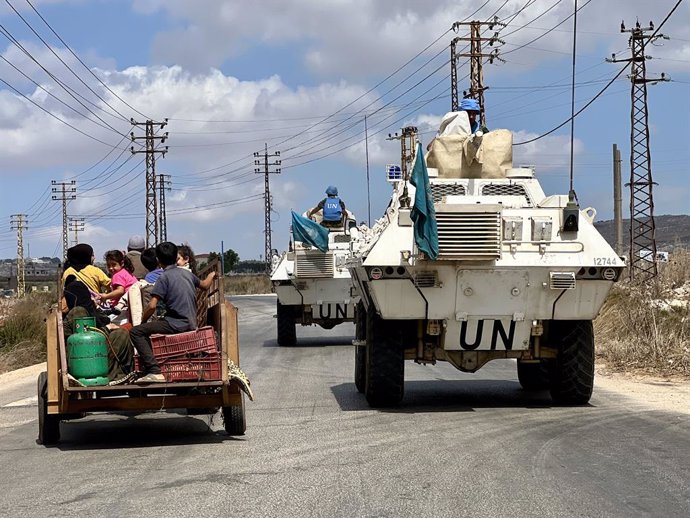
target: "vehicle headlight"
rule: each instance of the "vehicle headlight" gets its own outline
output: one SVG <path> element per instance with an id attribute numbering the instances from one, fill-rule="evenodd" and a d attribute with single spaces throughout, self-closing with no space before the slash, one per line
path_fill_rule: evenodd
<path id="1" fill-rule="evenodd" d="M 613 268 L 604 268 L 602 271 L 602 278 L 608 281 L 613 281 L 616 279 L 617 273 L 615 269 Z"/>

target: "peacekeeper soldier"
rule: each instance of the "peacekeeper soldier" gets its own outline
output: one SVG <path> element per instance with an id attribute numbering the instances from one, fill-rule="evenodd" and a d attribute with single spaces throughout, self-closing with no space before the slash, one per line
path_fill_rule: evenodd
<path id="1" fill-rule="evenodd" d="M 319 211 L 322 211 L 322 218 L 321 225 L 327 228 L 337 228 L 342 227 L 346 212 L 346 208 L 344 203 L 338 196 L 338 190 L 336 186 L 331 185 L 326 190 L 327 197 L 320 201 L 318 205 L 309 211 L 308 216 L 310 218 Z"/>
<path id="2" fill-rule="evenodd" d="M 459 107 L 460 111 L 464 111 L 467 112 L 471 128 L 471 133 L 474 134 L 478 131 L 486 134 L 489 130 L 485 126 L 481 125 L 478 119 L 480 112 L 480 106 L 478 101 L 472 98 L 463 98 Z"/>

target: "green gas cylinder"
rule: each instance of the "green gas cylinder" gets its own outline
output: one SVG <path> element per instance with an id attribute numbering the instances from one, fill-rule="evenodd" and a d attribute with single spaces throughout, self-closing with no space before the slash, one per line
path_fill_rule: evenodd
<path id="1" fill-rule="evenodd" d="M 98 331 L 94 331 L 96 323 L 94 317 L 75 318 L 75 333 L 70 336 L 67 341 L 68 357 L 68 372 L 85 385 L 105 385 L 109 382 L 108 377 L 108 348 L 105 336 Z"/>

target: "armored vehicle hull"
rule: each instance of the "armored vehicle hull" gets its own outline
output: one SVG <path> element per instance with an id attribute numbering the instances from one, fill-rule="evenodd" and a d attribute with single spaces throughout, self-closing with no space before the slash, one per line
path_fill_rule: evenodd
<path id="1" fill-rule="evenodd" d="M 438 256 L 433 260 L 417 246 L 413 211 L 405 199 L 415 199 L 415 187 L 404 180 L 394 181 L 393 197 L 383 217 L 370 229 L 364 229 L 353 245 L 353 255 L 347 264 L 362 299 L 358 310 L 355 382 L 372 406 L 396 405 L 403 397 L 405 359 L 427 364 L 446 360 L 462 371 L 474 372 L 492 359 L 516 358 L 519 379 L 524 389 L 549 389 L 556 403 L 581 404 L 588 402 L 593 388 L 594 346 L 592 323 L 625 264 L 593 226 L 595 209 L 579 210 L 566 195 L 545 196 L 531 169 L 513 169 L 509 164 L 497 174 L 450 175 L 442 169 L 429 169 L 428 194 L 433 201 L 438 239 Z"/>
<path id="2" fill-rule="evenodd" d="M 346 258 L 349 254 L 351 236 L 347 222 L 342 228 L 330 229 L 328 237 L 328 250 L 324 252 L 297 240 L 291 250 L 282 254 L 273 270 L 271 277 L 273 288 L 277 295 L 277 341 L 279 346 L 293 346 L 297 344 L 296 327 L 297 323 L 305 326 L 316 324 L 328 330 L 344 322 L 353 322 L 355 318 L 355 304 L 359 301 L 359 297 L 355 296 L 349 272 L 345 265 Z"/>

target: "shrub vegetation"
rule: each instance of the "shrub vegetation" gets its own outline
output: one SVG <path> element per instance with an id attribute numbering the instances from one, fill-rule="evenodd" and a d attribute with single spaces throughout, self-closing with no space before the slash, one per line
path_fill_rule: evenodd
<path id="1" fill-rule="evenodd" d="M 2 307 L 3 313 L 0 317 L 0 372 L 12 370 L 45 361 L 46 353 L 46 329 L 45 318 L 51 303 L 55 302 L 55 295 L 51 293 L 32 293 L 23 298 L 5 302 Z"/>
<path id="2" fill-rule="evenodd" d="M 598 356 L 604 360 L 608 368 L 618 371 L 642 371 L 664 376 L 675 375 L 690 377 L 690 284 L 687 280 L 687 273 L 690 269 L 690 251 L 674 251 L 670 263 L 659 263 L 660 270 L 658 277 L 654 282 L 643 285 L 636 284 L 623 280 L 615 285 L 595 323 Z"/>

